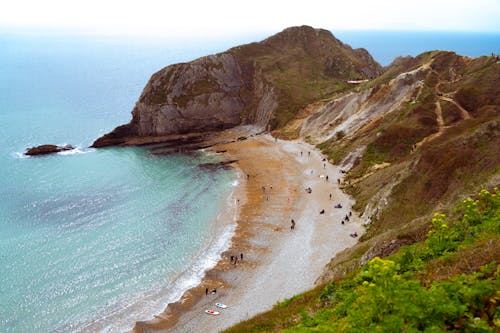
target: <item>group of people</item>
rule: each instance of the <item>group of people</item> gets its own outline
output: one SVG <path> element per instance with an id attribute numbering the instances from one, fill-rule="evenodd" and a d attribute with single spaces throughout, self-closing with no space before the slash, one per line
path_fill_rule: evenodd
<path id="1" fill-rule="evenodd" d="M 230 262 L 234 264 L 235 266 L 237 263 L 239 257 L 241 261 L 242 261 L 244 256 L 243 257 L 243 253 L 239 253 L 241 254 L 239 256 L 237 255 L 231 255 L 230 258 Z"/>
<path id="2" fill-rule="evenodd" d="M 348 215 L 347 214 L 341 222 L 341 224 L 344 224 L 345 222 L 349 222 L 349 217 L 352 216 L 352 211 L 350 211 Z"/>

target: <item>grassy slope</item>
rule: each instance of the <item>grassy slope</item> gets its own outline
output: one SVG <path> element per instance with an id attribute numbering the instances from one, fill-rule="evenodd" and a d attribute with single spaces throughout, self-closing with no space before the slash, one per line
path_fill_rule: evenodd
<path id="1" fill-rule="evenodd" d="M 381 72 L 381 67 L 369 56 L 361 56 L 360 51 L 354 50 L 333 37 L 330 32 L 323 30 L 315 30 L 309 27 L 295 27 L 286 30 L 261 42 L 245 45 L 231 49 L 227 52 L 235 55 L 245 71 L 254 75 L 257 71 L 262 77 L 263 81 L 273 87 L 278 99 L 278 107 L 273 114 L 270 124 L 271 128 L 281 128 L 294 119 L 299 111 L 309 104 L 332 94 L 342 92 L 348 88 L 346 81 L 352 79 L 366 78 L 368 74 L 363 72 Z"/>
<path id="2" fill-rule="evenodd" d="M 500 80 L 500 66 L 492 57 L 482 57 L 474 60 L 446 52 L 427 52 L 414 59 L 403 59 L 389 67 L 383 76 L 350 90 L 360 90 L 368 88 L 381 89 L 397 74 L 414 69 L 425 63 L 430 63 L 431 67 L 416 103 L 407 103 L 398 111 L 373 124 L 354 137 L 336 138 L 318 145 L 336 164 L 349 153 L 359 147 L 366 146 L 366 151 L 349 173 L 345 188 L 357 201 L 356 209 L 362 212 L 369 201 L 377 192 L 386 190 L 389 185 L 394 185 L 388 197 L 388 204 L 374 217 L 368 231 L 357 245 L 336 256 L 329 265 L 329 269 L 323 278 L 323 283 L 340 280 L 349 282 L 358 274 L 360 266 L 377 256 L 385 257 L 396 253 L 400 247 L 423 241 L 431 227 L 432 211 L 438 211 L 457 217 L 454 207 L 465 197 L 485 187 L 490 188 L 498 185 L 500 160 L 498 149 L 500 142 L 500 88 L 497 84 Z M 326 292 L 322 286 L 278 305 L 274 309 L 237 326 L 227 332 L 249 332 L 278 331 L 289 326 L 299 331 L 309 330 L 308 325 L 318 328 L 319 322 L 325 319 L 327 326 L 315 331 L 322 331 L 333 324 L 328 322 L 332 314 L 319 296 Z M 447 280 L 461 273 L 471 274 L 478 271 L 480 266 L 498 259 L 498 224 L 494 233 L 460 249 L 453 255 L 425 260 L 425 265 L 414 270 L 413 284 L 430 285 L 433 279 Z M 450 98 L 469 112 L 470 119 L 465 119 L 456 105 L 439 97 L 438 91 Z M 441 104 L 445 128 L 440 130 L 436 112 L 436 101 Z M 440 135 L 415 149 L 414 145 L 438 131 Z M 373 170 L 375 164 L 388 163 L 389 167 Z M 326 313 L 326 319 L 317 318 L 310 315 L 318 313 L 320 317 Z M 336 327 L 341 331 L 349 331 L 346 327 Z M 498 276 L 495 275 L 496 287 L 498 291 Z M 487 279 L 493 276 L 490 271 Z"/>
<path id="3" fill-rule="evenodd" d="M 481 191 L 476 200 L 468 199 L 461 203 L 459 217 L 452 221 L 444 214 L 436 214 L 432 220 L 432 227 L 424 241 L 405 247 L 386 259 L 375 258 L 343 278 L 277 304 L 271 311 L 264 313 L 225 331 L 226 333 L 249 332 L 351 332 L 374 331 L 380 332 L 425 331 L 437 332 L 446 331 L 489 332 L 500 329 L 500 310 L 497 303 L 500 299 L 500 270 L 497 264 L 500 260 L 500 194 L 496 191 Z M 473 254 L 477 254 L 476 259 L 470 259 Z"/>

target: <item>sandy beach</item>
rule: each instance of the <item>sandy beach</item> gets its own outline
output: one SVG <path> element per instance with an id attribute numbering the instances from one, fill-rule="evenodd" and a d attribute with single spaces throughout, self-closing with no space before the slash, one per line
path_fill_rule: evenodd
<path id="1" fill-rule="evenodd" d="M 360 236 L 364 230 L 354 211 L 349 222 L 341 223 L 344 217 L 350 213 L 353 201 L 339 189 L 338 180 L 343 178 L 339 167 L 328 164 L 318 150 L 305 142 L 276 140 L 269 135 L 257 135 L 244 140 L 217 145 L 212 149 L 224 152 L 228 159 L 236 159 L 240 175 L 240 184 L 234 195 L 238 203 L 239 217 L 230 249 L 224 253 L 215 268 L 207 272 L 200 285 L 186 292 L 178 302 L 169 305 L 163 313 L 156 315 L 156 319 L 146 322 L 136 323 L 135 332 L 217 332 L 271 308 L 276 302 L 312 288 L 324 267 L 334 255 L 358 241 L 349 234 L 356 232 Z M 205 309 L 217 310 L 222 313 L 216 317 L 204 313 Z M 220 310 L 214 305 L 218 302 L 226 304 L 229 308 Z M 218 292 L 206 294 L 206 289 L 216 288 Z M 292 219 L 296 222 L 294 230 L 290 229 Z M 338 203 L 342 203 L 342 208 L 333 208 Z M 238 258 L 236 264 L 231 255 Z M 306 188 L 311 188 L 311 193 L 306 192 Z"/>

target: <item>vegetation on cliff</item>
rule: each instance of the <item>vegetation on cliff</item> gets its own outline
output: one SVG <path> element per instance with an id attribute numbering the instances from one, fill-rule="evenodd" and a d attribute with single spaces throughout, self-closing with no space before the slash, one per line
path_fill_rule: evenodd
<path id="1" fill-rule="evenodd" d="M 308 104 L 336 92 L 345 90 L 347 81 L 353 79 L 362 79 L 376 77 L 382 72 L 382 68 L 366 50 L 352 48 L 336 39 L 329 31 L 305 26 L 289 28 L 263 41 L 235 47 L 222 53 L 201 58 L 188 63 L 171 65 L 153 74 L 143 91 L 132 112 L 133 117 L 130 123 L 119 127 L 112 132 L 98 139 L 92 146 L 97 147 L 127 143 L 127 139 L 138 136 L 142 137 L 214 131 L 230 128 L 242 124 L 255 124 L 263 127 L 280 128 L 295 118 L 296 114 Z"/>
<path id="2" fill-rule="evenodd" d="M 349 171 L 341 186 L 356 199 L 356 208 L 366 222 L 368 230 L 356 245 L 333 258 L 318 283 L 324 285 L 279 304 L 271 311 L 239 325 L 227 332 L 278 331 L 384 331 L 426 330 L 489 331 L 498 330 L 500 323 L 497 302 L 499 295 L 498 265 L 500 249 L 498 245 L 500 227 L 497 190 L 480 192 L 478 200 L 467 199 L 462 205 L 461 215 L 453 208 L 467 196 L 481 189 L 498 186 L 500 158 L 498 151 L 500 128 L 500 65 L 495 57 L 467 58 L 450 52 L 434 51 L 417 56 L 397 59 L 382 75 L 368 82 L 346 88 L 307 106 L 285 125 L 275 130 L 274 135 L 286 137 L 301 135 L 318 146 L 329 158 L 330 162 L 342 165 Z M 441 212 L 432 218 L 432 211 Z"/>
<path id="3" fill-rule="evenodd" d="M 448 52 L 430 52 L 413 59 L 406 59 L 406 65 L 400 63 L 396 66 L 407 72 L 400 73 L 389 66 L 387 72 L 394 72 L 390 78 L 377 78 L 381 83 L 370 88 L 378 91 L 389 90 L 395 77 L 408 76 L 408 72 L 420 77 L 421 83 L 397 109 L 383 113 L 358 131 L 340 138 L 334 137 L 318 144 L 334 163 L 346 164 L 350 169 L 343 188 L 356 199 L 356 208 L 369 223 L 367 232 L 349 255 L 345 254 L 332 261 L 330 278 L 354 268 L 375 255 L 389 255 L 402 245 L 421 240 L 429 227 L 428 220 L 433 210 L 448 211 L 451 206 L 479 189 L 497 186 L 500 157 L 496 149 L 500 143 L 500 89 L 496 83 L 500 81 L 500 66 L 494 57 L 467 58 Z M 477 91 L 474 108 L 464 106 L 460 91 Z M 387 247 L 392 240 L 396 244 Z"/>
<path id="4" fill-rule="evenodd" d="M 440 332 L 445 331 L 488 332 L 500 329 L 500 310 L 497 303 L 500 299 L 500 270 L 498 264 L 500 260 L 500 197 L 497 188 L 491 192 L 484 190 L 479 193 L 476 199 L 467 198 L 458 208 L 456 220 L 438 212 L 431 220 L 432 227 L 428 232 L 425 240 L 399 249 L 396 253 L 385 259 L 376 257 L 343 278 L 337 279 L 322 287 L 279 303 L 270 311 L 233 327 L 225 332 L 348 332 L 375 331 L 379 332 L 424 331 Z M 471 258 L 471 252 L 477 255 Z"/>
<path id="5" fill-rule="evenodd" d="M 444 51 L 428 51 L 416 57 L 400 57 L 383 70 L 364 49 L 353 49 L 339 41 L 328 31 L 304 26 L 290 28 L 261 42 L 236 47 L 218 55 L 201 58 L 189 63 L 169 66 L 153 75 L 134 108 L 132 121 L 95 142 L 95 146 L 127 143 L 127 138 L 139 136 L 143 138 L 173 134 L 216 131 L 241 124 L 253 124 L 271 129 L 273 135 L 283 138 L 302 138 L 317 145 L 332 163 L 340 165 L 348 172 L 341 185 L 356 201 L 355 209 L 367 225 L 367 231 L 356 245 L 333 258 L 318 281 L 322 286 L 277 305 L 274 310 L 235 327 L 229 332 L 294 331 L 407 331 L 431 330 L 487 331 L 499 328 L 498 297 L 499 228 L 498 190 L 481 192 L 476 200 L 469 199 L 462 203 L 460 213 L 454 208 L 467 197 L 483 188 L 490 189 L 499 186 L 500 104 L 500 63 L 496 56 L 471 58 Z"/>

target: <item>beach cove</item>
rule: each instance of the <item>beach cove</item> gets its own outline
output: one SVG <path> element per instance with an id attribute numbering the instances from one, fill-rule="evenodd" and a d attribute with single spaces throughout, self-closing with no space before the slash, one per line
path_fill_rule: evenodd
<path id="1" fill-rule="evenodd" d="M 169 305 L 163 313 L 155 315 L 153 320 L 136 324 L 133 332 L 185 332 L 192 331 L 217 332 L 269 309 L 278 302 L 312 288 L 326 265 L 335 254 L 355 244 L 358 240 L 349 235 L 355 232 L 360 236 L 364 229 L 354 211 L 348 222 L 340 223 L 351 211 L 353 200 L 342 192 L 337 181 L 342 179 L 341 169 L 326 162 L 320 152 L 312 146 L 300 140 L 290 141 L 277 140 L 268 134 L 250 135 L 247 140 L 227 140 L 214 146 L 212 150 L 222 152 L 228 160 L 236 160 L 240 182 L 233 195 L 239 212 L 235 232 L 229 249 L 223 253 L 217 265 L 206 273 L 200 284 L 184 293 L 180 300 Z M 228 305 L 219 316 L 209 316 L 203 312 L 208 309 L 216 309 L 215 302 Z M 295 220 L 295 229 L 291 229 L 291 219 Z M 333 208 L 338 203 L 342 203 L 342 208 Z M 238 257 L 236 264 L 230 256 Z M 312 188 L 311 194 L 307 192 L 306 188 Z M 217 293 L 210 293 L 215 288 Z"/>

